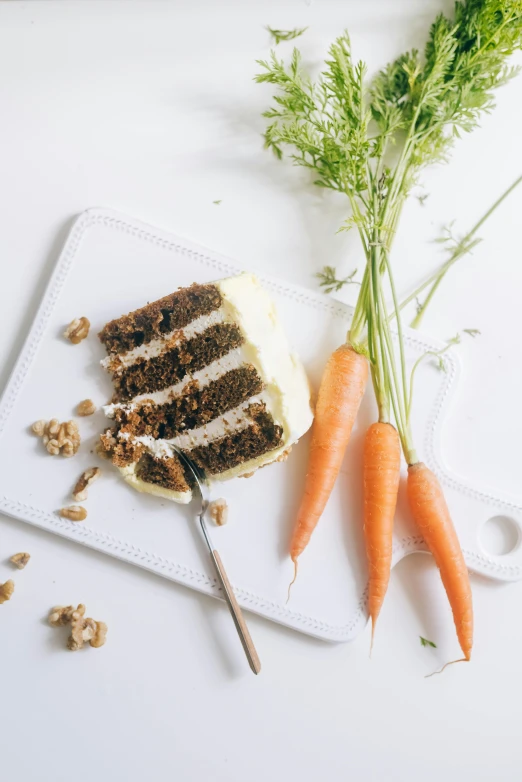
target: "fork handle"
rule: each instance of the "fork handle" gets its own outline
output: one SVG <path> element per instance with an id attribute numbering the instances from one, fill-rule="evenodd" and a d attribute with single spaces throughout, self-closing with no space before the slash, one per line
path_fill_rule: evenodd
<path id="1" fill-rule="evenodd" d="M 212 549 L 210 553 L 218 578 L 223 589 L 224 595 L 245 653 L 251 669 L 256 676 L 261 670 L 261 664 L 251 636 L 231 585 L 226 574 L 220 555 L 216 549 Z"/>

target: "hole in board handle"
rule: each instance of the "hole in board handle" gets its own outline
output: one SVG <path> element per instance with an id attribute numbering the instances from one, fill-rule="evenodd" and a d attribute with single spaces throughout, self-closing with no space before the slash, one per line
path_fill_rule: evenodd
<path id="1" fill-rule="evenodd" d="M 482 548 L 486 554 L 493 556 L 504 556 L 513 552 L 518 546 L 521 540 L 521 533 L 519 525 L 513 518 L 503 515 L 499 515 L 490 518 L 484 522 L 479 531 L 479 541 Z"/>

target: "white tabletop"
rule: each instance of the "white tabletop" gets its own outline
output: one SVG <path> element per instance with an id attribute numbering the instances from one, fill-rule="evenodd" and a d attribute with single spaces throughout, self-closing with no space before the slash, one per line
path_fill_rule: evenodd
<path id="1" fill-rule="evenodd" d="M 368 631 L 351 645 L 327 645 L 249 615 L 249 623 L 265 668 L 257 679 L 247 670 L 223 604 L 10 519 L 0 519 L 0 582 L 12 575 L 6 559 L 18 550 L 33 555 L 27 570 L 15 574 L 16 595 L 0 609 L 0 658 L 2 665 L 1 776 L 12 780 L 160 780 L 251 782 L 353 778 L 358 781 L 520 780 L 519 740 L 521 711 L 518 690 L 522 637 L 521 584 L 502 587 L 473 578 L 477 630 L 473 662 L 426 681 L 422 676 L 442 662 L 437 652 L 420 647 L 419 635 L 451 645 L 453 625 L 437 573 L 429 557 L 411 557 L 395 569 L 371 662 L 368 658 Z M 328 43 L 348 25 L 357 51 L 374 69 L 408 47 L 421 44 L 442 0 L 311 2 L 179 0 L 175 2 L 17 2 L 0 4 L 0 260 L 0 382 L 6 381 L 73 216 L 90 206 L 110 206 L 210 246 L 248 266 L 314 287 L 313 272 L 328 262 L 347 272 L 362 262 L 355 237 L 334 234 L 345 213 L 345 202 L 308 186 L 305 174 L 273 160 L 261 147 L 262 113 L 270 90 L 252 84 L 256 58 L 266 57 L 270 44 L 263 26 L 311 26 L 300 42 L 309 63 L 320 63 Z M 519 232 L 522 188 L 483 229 L 484 242 L 451 273 L 423 326 L 430 334 L 446 339 L 462 328 L 480 328 L 482 336 L 458 346 L 466 371 L 443 443 L 450 466 L 470 479 L 521 499 L 520 455 L 522 379 L 519 342 L 522 269 Z M 468 227 L 521 171 L 522 77 L 498 92 L 498 106 L 477 131 L 457 144 L 451 164 L 425 172 L 424 184 L 430 195 L 423 207 L 413 198 L 404 215 L 395 253 L 401 288 L 405 290 L 440 260 L 438 245 L 428 243 L 446 222 L 457 219 L 456 229 Z M 91 614 L 109 623 L 109 639 L 105 648 L 72 655 L 63 649 L 63 636 L 44 621 L 52 604 L 85 601 Z"/>

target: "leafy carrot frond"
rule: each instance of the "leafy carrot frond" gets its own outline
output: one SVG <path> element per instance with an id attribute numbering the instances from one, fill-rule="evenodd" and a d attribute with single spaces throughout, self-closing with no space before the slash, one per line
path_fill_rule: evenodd
<path id="1" fill-rule="evenodd" d="M 269 32 L 273 39 L 275 46 L 284 41 L 289 41 L 293 40 L 302 35 L 308 30 L 308 27 L 300 28 L 295 28 L 291 30 L 284 30 L 271 28 L 269 25 L 265 29 Z"/>
<path id="2" fill-rule="evenodd" d="M 357 273 L 357 269 L 355 269 L 348 275 L 344 278 L 337 280 L 335 267 L 331 266 L 324 266 L 322 271 L 317 273 L 315 276 L 320 280 L 319 285 L 323 287 L 326 293 L 338 292 L 346 285 L 354 284 L 359 285 L 361 284 L 353 279 Z"/>
<path id="3" fill-rule="evenodd" d="M 437 647 L 437 645 L 433 642 L 419 635 L 421 646 L 426 647 L 438 648 Z"/>
<path id="4" fill-rule="evenodd" d="M 288 67 L 273 52 L 269 61 L 257 61 L 263 71 L 255 77 L 257 82 L 274 84 L 279 90 L 274 96 L 274 105 L 263 115 L 271 121 L 265 132 L 266 144 L 281 157 L 285 148 L 295 164 L 312 169 L 317 177 L 315 184 L 345 193 L 364 193 L 368 187 L 366 168 L 371 146 L 368 130 L 371 116 L 365 96 L 364 83 L 366 68 L 363 62 L 353 63 L 349 36 L 345 33 L 331 46 L 324 70 L 317 81 L 313 83 L 301 70 L 299 53 L 295 48 Z"/>

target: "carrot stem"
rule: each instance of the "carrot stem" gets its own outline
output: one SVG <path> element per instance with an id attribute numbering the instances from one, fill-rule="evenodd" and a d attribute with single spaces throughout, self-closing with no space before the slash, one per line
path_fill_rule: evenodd
<path id="1" fill-rule="evenodd" d="M 453 265 L 464 255 L 468 252 L 471 241 L 477 232 L 502 203 L 515 189 L 522 181 L 522 174 L 510 185 L 458 243 L 448 260 L 432 275 L 400 304 L 400 309 L 402 309 L 415 299 L 424 291 L 426 287 L 431 286 L 426 298 L 420 306 L 415 318 L 411 322 L 410 327 L 416 329 L 420 326 L 426 310 L 446 275 Z"/>

